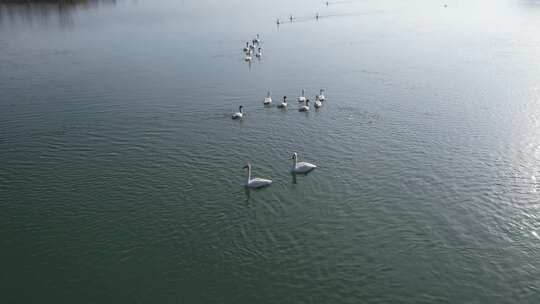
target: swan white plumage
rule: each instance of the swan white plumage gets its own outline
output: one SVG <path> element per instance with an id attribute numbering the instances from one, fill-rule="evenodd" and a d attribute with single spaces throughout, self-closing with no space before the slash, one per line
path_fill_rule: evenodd
<path id="1" fill-rule="evenodd" d="M 262 58 L 262 50 L 259 46 L 257 53 L 256 52 L 256 57 L 260 58 L 261 56 Z"/>
<path id="2" fill-rule="evenodd" d="M 320 97 L 321 96 L 317 95 L 314 103 L 314 107 L 317 109 L 322 107 L 322 102 L 320 101 Z"/>
<path id="3" fill-rule="evenodd" d="M 252 41 L 253 44 L 260 44 L 260 41 L 259 34 L 256 34 L 256 39 L 255 37 Z"/>
<path id="4" fill-rule="evenodd" d="M 248 173 L 247 180 L 245 186 L 251 188 L 259 188 L 263 187 L 268 186 L 272 183 L 272 180 L 260 178 L 251 178 L 251 165 L 249 162 L 247 165 L 242 168 L 244 169 L 248 168 Z"/>
<path id="5" fill-rule="evenodd" d="M 266 105 L 270 105 L 272 102 L 271 94 L 269 90 L 267 93 L 267 95 L 264 99 L 263 104 Z"/>
<path id="6" fill-rule="evenodd" d="M 306 162 L 298 162 L 298 155 L 296 152 L 292 155 L 291 159 L 294 159 L 292 171 L 294 173 L 307 173 L 317 168 L 317 166 L 313 164 Z"/>
<path id="7" fill-rule="evenodd" d="M 283 100 L 278 106 L 278 108 L 287 108 L 287 100 L 286 102 L 287 96 L 283 96 Z"/>
<path id="8" fill-rule="evenodd" d="M 301 96 L 298 97 L 298 102 L 305 102 L 306 100 L 305 93 L 305 89 L 302 89 L 302 93 Z"/>
<path id="9" fill-rule="evenodd" d="M 325 97 L 324 94 L 325 90 L 324 89 L 320 89 L 320 92 L 318 96 L 320 101 L 323 102 L 325 101 Z"/>
<path id="10" fill-rule="evenodd" d="M 305 101 L 305 105 L 301 106 L 299 109 L 300 112 L 305 112 L 309 111 L 309 99 L 306 99 Z"/>
<path id="11" fill-rule="evenodd" d="M 252 59 L 252 53 L 253 52 L 249 51 L 247 53 L 246 51 L 245 61 L 251 61 Z"/>
<path id="12" fill-rule="evenodd" d="M 232 118 L 233 119 L 242 119 L 244 115 L 243 108 L 243 106 L 239 106 L 239 112 L 233 113 Z"/>

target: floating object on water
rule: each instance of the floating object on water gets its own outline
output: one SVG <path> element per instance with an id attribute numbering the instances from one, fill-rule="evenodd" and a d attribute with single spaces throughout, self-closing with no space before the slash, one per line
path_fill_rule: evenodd
<path id="1" fill-rule="evenodd" d="M 300 107 L 299 110 L 301 112 L 308 112 L 309 110 L 309 99 L 306 99 L 305 101 L 305 105 Z"/>
<path id="2" fill-rule="evenodd" d="M 246 47 L 243 48 L 244 53 L 245 52 L 248 52 L 249 50 L 249 42 L 246 42 Z"/>
<path id="3" fill-rule="evenodd" d="M 319 98 L 319 96 L 316 96 L 315 102 L 314 103 L 314 107 L 318 109 L 318 108 L 322 107 L 322 103 Z"/>
<path id="4" fill-rule="evenodd" d="M 267 93 L 267 95 L 264 99 L 263 104 L 266 105 L 270 105 L 272 102 L 271 94 L 269 90 Z"/>
<path id="5" fill-rule="evenodd" d="M 302 89 L 301 97 L 300 95 L 298 98 L 298 102 L 305 102 L 306 100 L 305 93 L 305 89 Z"/>
<path id="6" fill-rule="evenodd" d="M 244 114 L 243 110 L 243 106 L 241 106 L 243 105 L 239 106 L 239 112 L 234 113 L 233 112 L 232 119 L 242 119 Z"/>
<path id="7" fill-rule="evenodd" d="M 320 94 L 319 92 L 318 99 L 322 102 L 326 101 L 325 100 L 325 96 L 324 94 L 325 90 L 324 89 L 320 89 Z"/>
<path id="8" fill-rule="evenodd" d="M 248 173 L 247 180 L 245 186 L 249 188 L 259 188 L 263 187 L 268 186 L 272 183 L 272 180 L 260 178 L 251 178 L 251 163 L 246 163 L 248 164 L 242 168 L 244 169 L 248 168 Z"/>
<path id="9" fill-rule="evenodd" d="M 295 151 L 292 155 L 291 159 L 294 159 L 292 171 L 294 173 L 307 173 L 317 168 L 317 166 L 313 164 L 306 162 L 299 162 L 297 161 L 298 157 L 298 155 Z"/>
<path id="10" fill-rule="evenodd" d="M 262 50 L 259 46 L 258 51 L 256 54 L 256 57 L 260 58 L 261 56 L 262 58 Z"/>
<path id="11" fill-rule="evenodd" d="M 282 101 L 278 106 L 278 108 L 287 108 L 287 103 L 286 98 L 287 100 L 287 96 L 283 96 L 283 100 Z"/>
<path id="12" fill-rule="evenodd" d="M 255 46 L 255 44 L 260 44 L 260 41 L 259 34 L 256 34 L 256 38 L 253 39 L 252 42 Z"/>

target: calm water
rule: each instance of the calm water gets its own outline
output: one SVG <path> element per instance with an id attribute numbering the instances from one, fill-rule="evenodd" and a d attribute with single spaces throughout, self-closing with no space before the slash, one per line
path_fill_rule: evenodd
<path id="1" fill-rule="evenodd" d="M 525 303 L 540 303 L 540 2 L 532 0 L 364 1 L 295 1 L 141 0 L 92 2 L 75 5 L 0 5 L 0 292 L 3 303 Z M 295 99 L 303 86 L 311 96 L 324 86 L 328 100 L 319 112 L 299 113 L 293 99 L 287 112 L 261 106 L 267 88 L 277 102 L 283 94 Z M 250 160 L 256 176 L 273 178 L 273 186 L 259 191 L 245 191 L 243 165 Z M 320 166 L 314 173 L 294 178 L 288 173 L 292 151 Z M 243 61 L 242 46 L 260 32 L 264 56 L 250 65 Z M 248 116 L 240 123 L 229 116 L 242 103 Z M 286 19 L 292 13 L 296 21 L 276 27 L 275 18 Z"/>

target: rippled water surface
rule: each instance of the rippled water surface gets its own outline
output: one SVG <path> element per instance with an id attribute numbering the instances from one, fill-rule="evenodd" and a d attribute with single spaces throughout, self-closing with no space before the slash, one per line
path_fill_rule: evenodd
<path id="1" fill-rule="evenodd" d="M 531 0 L 366 1 L 292 1 L 143 0 L 137 1 L 84 1 L 67 4 L 0 4 L 0 291 L 3 303 L 531 303 L 540 303 L 540 2 Z M 326 88 L 327 101 L 321 110 L 299 114 L 296 99 L 303 87 L 312 98 L 320 88 Z M 256 176 L 273 178 L 273 186 L 259 191 L 245 191 L 243 166 L 250 161 Z M 295 151 L 320 167 L 307 176 L 292 176 L 290 154 Z M 263 58 L 247 64 L 240 48 L 257 33 L 262 37 Z M 267 90 L 271 90 L 275 101 L 285 94 L 291 99 L 288 112 L 261 105 Z M 243 104 L 247 114 L 243 121 L 232 121 L 229 115 Z"/>

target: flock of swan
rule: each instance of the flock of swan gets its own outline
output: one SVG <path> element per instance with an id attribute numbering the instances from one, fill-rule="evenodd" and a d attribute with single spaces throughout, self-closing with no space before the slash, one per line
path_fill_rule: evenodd
<path id="1" fill-rule="evenodd" d="M 305 90 L 306 89 L 302 89 L 302 93 L 297 99 L 300 104 L 298 111 L 303 112 L 308 112 L 310 109 L 309 103 L 310 99 L 306 97 Z M 325 94 L 325 89 L 320 89 L 319 93 L 315 97 L 314 108 L 319 109 L 322 107 L 323 103 L 326 99 Z M 243 110 L 244 106 L 240 105 L 237 112 L 232 114 L 232 119 L 244 119 L 245 113 Z M 268 91 L 266 96 L 263 100 L 263 105 L 267 107 L 272 105 L 273 101 L 270 91 Z M 282 100 L 277 106 L 278 108 L 283 109 L 287 109 L 288 105 L 287 96 L 283 96 Z"/>
<path id="2" fill-rule="evenodd" d="M 247 169 L 247 179 L 245 186 L 249 188 L 260 188 L 268 186 L 272 184 L 272 180 L 263 178 L 251 178 L 252 169 L 251 164 L 248 162 L 244 169 Z M 292 174 L 306 174 L 318 167 L 312 163 L 304 162 L 298 162 L 298 155 L 295 151 L 290 158 L 293 160 L 293 166 L 291 170 Z M 262 55 L 262 50 L 260 46 L 261 41 L 258 33 L 251 43 L 247 42 L 243 50 L 246 56 L 245 61 L 251 61 L 256 48 L 257 46 L 257 51 L 254 55 L 259 59 Z M 301 94 L 297 99 L 300 104 L 299 111 L 302 112 L 308 112 L 310 109 L 309 104 L 310 100 L 306 96 L 306 92 L 303 88 Z M 314 107 L 318 109 L 322 107 L 323 103 L 326 99 L 324 89 L 320 89 L 319 93 L 315 97 Z M 232 114 L 232 119 L 237 120 L 242 120 L 245 116 L 244 107 L 240 105 L 237 112 Z M 263 105 L 267 107 L 272 105 L 273 101 L 269 90 L 266 96 L 263 100 Z M 276 106 L 281 109 L 287 109 L 288 107 L 287 96 L 283 96 L 282 101 Z"/>
<path id="3" fill-rule="evenodd" d="M 259 35 L 258 33 L 254 39 L 253 39 L 251 44 L 248 42 L 246 42 L 246 46 L 243 49 L 243 50 L 245 54 L 245 61 L 246 61 L 250 62 L 253 58 L 253 54 L 255 53 L 255 55 L 258 59 L 262 57 L 262 49 L 260 46 L 260 40 Z M 257 51 L 255 52 L 256 47 L 257 47 Z"/>

